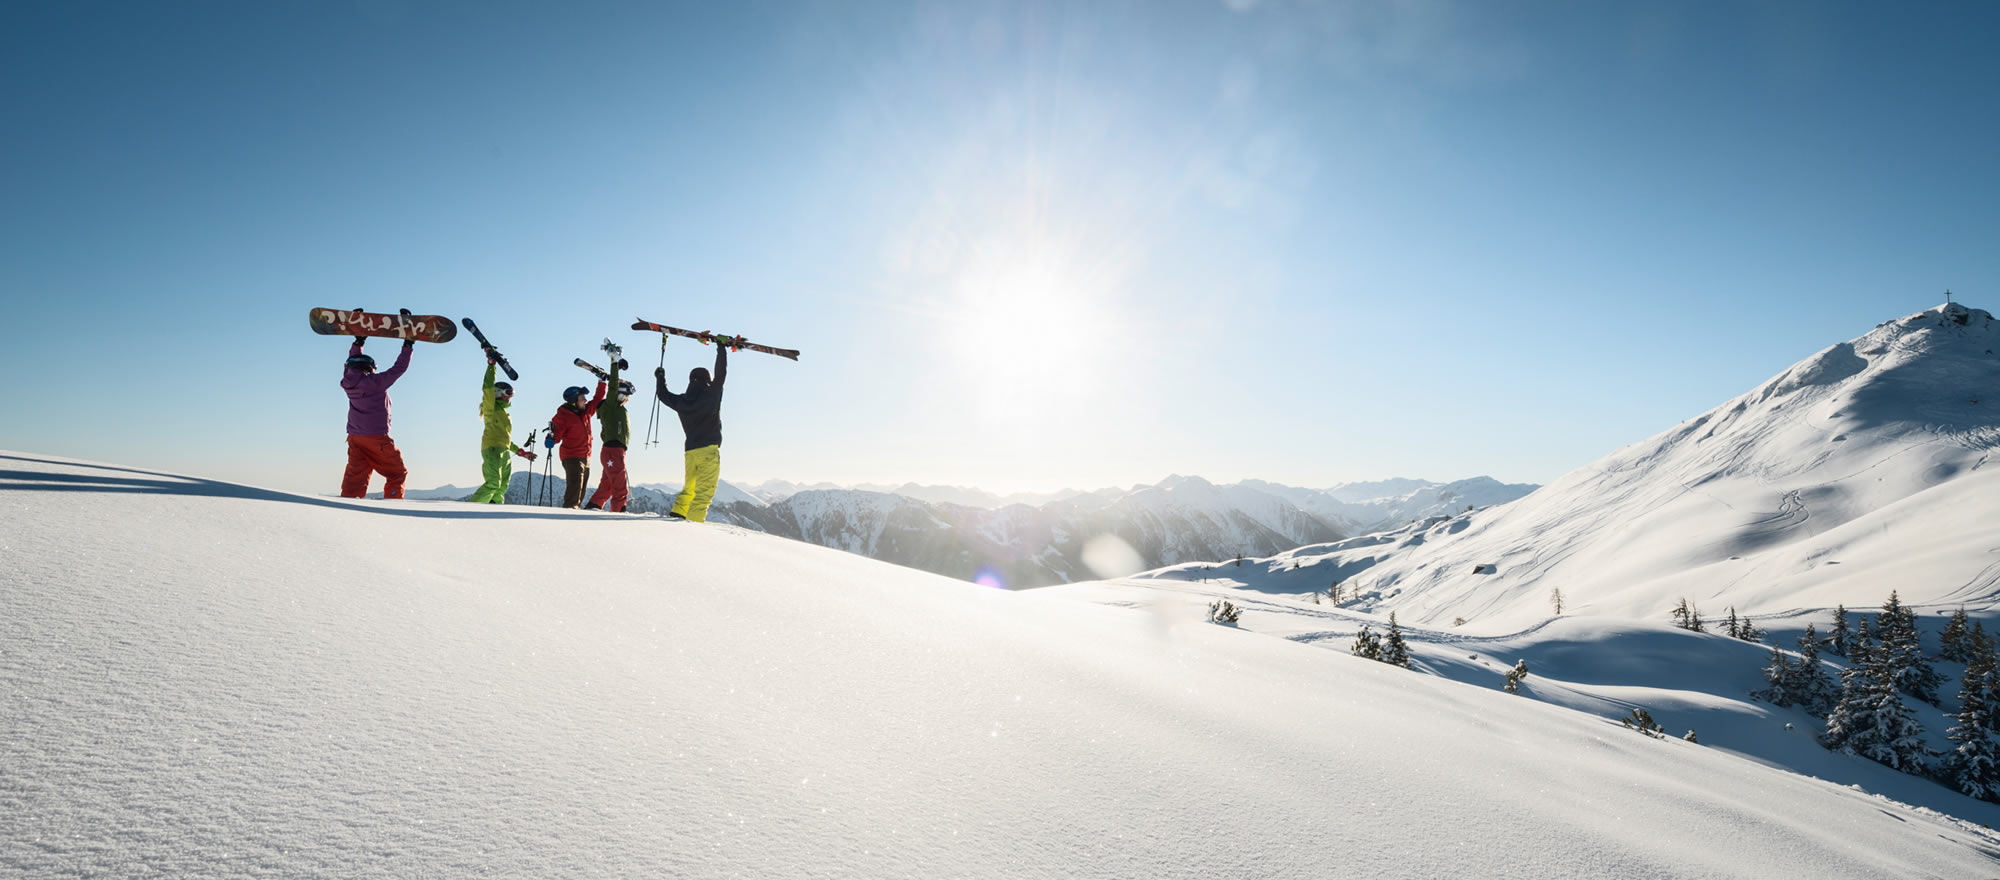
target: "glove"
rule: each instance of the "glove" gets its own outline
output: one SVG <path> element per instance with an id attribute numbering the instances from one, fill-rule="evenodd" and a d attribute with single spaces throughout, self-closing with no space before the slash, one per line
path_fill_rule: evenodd
<path id="1" fill-rule="evenodd" d="M 485 352 L 489 365 L 498 365 L 498 358 L 497 353 L 490 347 L 485 349 Z"/>
<path id="2" fill-rule="evenodd" d="M 406 349 L 414 348 L 416 339 L 405 339 L 402 346 Z"/>
<path id="3" fill-rule="evenodd" d="M 617 359 L 616 365 L 620 371 L 625 371 L 629 369 L 629 363 L 622 357 Z"/>
<path id="4" fill-rule="evenodd" d="M 537 455 L 532 450 L 526 449 L 518 449 L 515 453 L 519 456 L 525 458 L 531 462 L 537 460 Z"/>
<path id="5" fill-rule="evenodd" d="M 545 449 L 549 449 L 554 447 L 556 442 L 556 438 L 552 432 L 545 436 L 543 442 Z"/>
<path id="6" fill-rule="evenodd" d="M 665 375 L 664 367 L 658 367 L 655 371 L 655 376 L 663 379 Z"/>

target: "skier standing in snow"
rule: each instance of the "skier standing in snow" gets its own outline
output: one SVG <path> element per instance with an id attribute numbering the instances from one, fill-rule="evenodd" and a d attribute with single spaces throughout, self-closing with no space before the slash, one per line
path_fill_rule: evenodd
<path id="1" fill-rule="evenodd" d="M 604 467 L 599 486 L 586 505 L 586 509 L 623 512 L 629 502 L 629 490 L 625 458 L 630 434 L 630 425 L 626 404 L 635 389 L 632 383 L 620 380 L 620 371 L 629 365 L 622 357 L 613 361 L 606 384 L 616 389 L 612 396 L 604 401 L 597 411 L 601 432 L 600 464 Z"/>
<path id="2" fill-rule="evenodd" d="M 511 417 L 509 410 L 514 391 L 510 383 L 495 381 L 498 360 L 489 348 L 487 355 L 489 364 L 484 375 L 480 413 L 484 424 L 481 445 L 483 483 L 469 500 L 474 503 L 503 504 L 511 476 L 511 452 L 532 461 L 536 458 L 535 452 L 524 449 L 511 441 Z"/>
<path id="3" fill-rule="evenodd" d="M 669 512 L 668 517 L 704 522 L 719 480 L 720 462 L 719 447 L 722 440 L 719 413 L 726 376 L 728 346 L 718 341 L 713 379 L 707 369 L 698 367 L 691 370 L 687 392 L 674 394 L 667 387 L 664 368 L 656 369 L 656 392 L 659 398 L 678 414 L 685 433 L 685 484 Z"/>
<path id="4" fill-rule="evenodd" d="M 550 431 L 560 444 L 558 456 L 563 465 L 566 482 L 563 508 L 575 509 L 580 506 L 589 476 L 589 460 L 592 442 L 590 424 L 606 396 L 606 382 L 600 381 L 597 385 L 594 397 L 586 402 L 584 397 L 588 390 L 580 386 L 572 386 L 563 392 L 565 403 L 559 407 L 550 423 Z"/>
<path id="5" fill-rule="evenodd" d="M 373 474 L 380 473 L 385 478 L 384 499 L 402 499 L 407 471 L 399 451 L 389 436 L 390 404 L 387 391 L 408 368 L 415 339 L 405 339 L 400 353 L 390 370 L 377 374 L 375 359 L 363 353 L 364 337 L 356 335 L 340 383 L 350 402 L 347 421 L 348 449 L 347 462 L 341 486 L 341 497 L 364 498 Z"/>

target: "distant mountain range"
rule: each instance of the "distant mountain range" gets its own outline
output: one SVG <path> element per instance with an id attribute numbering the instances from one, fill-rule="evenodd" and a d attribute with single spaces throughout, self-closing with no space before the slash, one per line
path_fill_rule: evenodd
<path id="1" fill-rule="evenodd" d="M 975 489 L 909 484 L 890 490 L 770 481 L 746 490 L 724 481 L 710 510 L 710 519 L 954 577 L 1014 588 L 1041 586 L 1120 575 L 1191 561 L 1269 555 L 1305 545 L 1321 544 L 1435 515 L 1504 503 L 1534 491 L 1535 485 L 1504 484 L 1487 477 L 1444 483 L 1410 479 L 1344 484 L 1328 489 L 1305 489 L 1254 480 L 1220 487 L 1199 477 L 1173 475 L 1153 486 L 1001 496 Z M 629 513 L 665 513 L 679 489 L 676 483 L 635 485 Z M 408 493 L 411 498 L 462 500 L 473 490 L 450 486 Z M 508 491 L 508 503 L 530 503 L 530 476 L 516 473 Z M 533 495 L 560 498 L 564 481 L 536 479 Z"/>

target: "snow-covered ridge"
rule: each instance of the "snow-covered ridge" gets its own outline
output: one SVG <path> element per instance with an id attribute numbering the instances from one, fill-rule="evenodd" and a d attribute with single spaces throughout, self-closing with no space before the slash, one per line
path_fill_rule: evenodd
<path id="1" fill-rule="evenodd" d="M 1960 820 L 1682 742 L 1650 740 L 1586 715 L 1281 639 L 1165 616 L 987 589 L 740 529 L 524 507 L 318 498 L 122 467 L 6 453 L 0 476 L 0 873 L 9 876 L 652 876 L 1313 877 L 1792 876 L 1806 863 L 1815 877 L 1991 876 L 2000 838 Z"/>
<path id="2" fill-rule="evenodd" d="M 1560 588 L 1576 612 L 1657 619 L 1676 596 L 1710 609 L 1762 613 L 1876 603 L 1893 586 L 1912 604 L 1988 604 L 2000 599 L 2000 541 L 1990 524 L 2000 521 L 2000 471 L 1989 464 L 2000 437 L 2000 334 L 1988 312 L 1952 303 L 1883 324 L 1863 336 L 1816 353 L 1748 392 L 1658 435 L 1615 452 L 1512 504 L 1426 521 L 1362 541 L 1301 549 L 1298 560 L 1313 580 L 1351 579 L 1411 622 L 1444 625 L 1461 616 L 1479 631 L 1507 631 L 1544 618 L 1550 591 Z"/>

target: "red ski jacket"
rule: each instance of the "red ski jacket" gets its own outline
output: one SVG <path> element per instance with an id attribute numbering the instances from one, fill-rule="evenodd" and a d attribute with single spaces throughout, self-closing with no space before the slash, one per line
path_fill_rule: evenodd
<path id="1" fill-rule="evenodd" d="M 581 407 L 565 404 L 559 407 L 550 423 L 550 428 L 559 443 L 558 459 L 589 458 L 592 451 L 592 432 L 589 424 L 606 397 L 606 384 L 600 381 L 597 385 L 595 396 Z"/>

